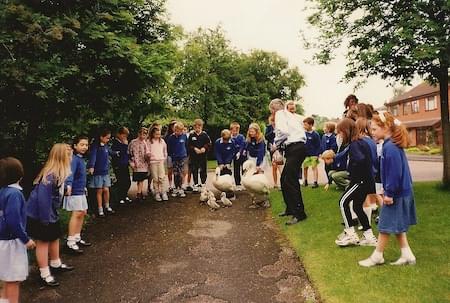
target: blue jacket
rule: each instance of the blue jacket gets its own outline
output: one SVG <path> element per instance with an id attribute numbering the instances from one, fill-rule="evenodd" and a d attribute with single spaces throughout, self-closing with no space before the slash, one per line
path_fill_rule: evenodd
<path id="1" fill-rule="evenodd" d="M 20 189 L 15 187 L 13 184 L 9 186 L 0 189 L 0 240 L 13 240 L 18 238 L 23 243 L 25 244 L 30 240 L 26 232 L 26 220 L 25 199 Z"/>
<path id="2" fill-rule="evenodd" d="M 249 156 L 257 159 L 256 166 L 260 166 L 263 161 L 265 154 L 266 150 L 265 147 L 265 143 L 263 139 L 262 141 L 258 143 L 255 139 L 251 139 L 251 141 L 250 142 L 246 142 L 246 146 L 245 147 L 244 152 L 247 157 Z"/>
<path id="3" fill-rule="evenodd" d="M 338 148 L 337 145 L 336 141 L 336 137 L 334 133 L 329 133 L 331 134 L 324 134 L 321 139 L 321 153 L 322 153 L 327 150 L 332 150 L 336 153 Z"/>
<path id="4" fill-rule="evenodd" d="M 404 197 L 408 196 L 412 194 L 412 180 L 408 163 L 404 150 L 396 145 L 389 139 L 384 141 L 381 160 L 381 178 L 385 196 L 393 198 Z"/>
<path id="5" fill-rule="evenodd" d="M 94 167 L 94 171 L 93 175 L 109 175 L 109 167 L 110 163 L 109 156 L 113 154 L 110 149 L 108 145 L 102 145 L 95 141 L 90 148 L 89 159 L 87 167 L 89 169 Z"/>
<path id="6" fill-rule="evenodd" d="M 187 143 L 188 139 L 185 133 L 179 136 L 173 134 L 168 138 L 167 143 L 168 154 L 172 159 L 173 160 L 179 160 L 183 159 L 187 157 Z"/>
<path id="7" fill-rule="evenodd" d="M 349 150 L 349 146 L 342 146 L 338 153 L 337 152 L 333 162 L 332 167 L 333 170 L 342 171 L 343 171 L 347 170 L 348 160 Z"/>
<path id="8" fill-rule="evenodd" d="M 241 134 L 238 134 L 238 135 L 234 137 L 232 135 L 232 140 L 233 140 L 235 144 L 235 148 L 237 152 L 238 152 L 242 155 L 243 152 L 246 145 L 246 141 L 245 137 Z"/>
<path id="9" fill-rule="evenodd" d="M 372 138 L 366 136 L 362 138 L 368 145 L 370 149 L 370 153 L 372 162 L 372 169 L 374 177 L 377 175 L 378 171 L 378 165 L 377 146 L 375 142 Z"/>
<path id="10" fill-rule="evenodd" d="M 236 153 L 237 153 L 236 146 L 233 139 L 231 139 L 226 143 L 223 142 L 222 138 L 220 138 L 215 141 L 214 150 L 217 162 L 220 165 L 231 164 L 232 161 Z"/>
<path id="11" fill-rule="evenodd" d="M 358 140 L 351 142 L 349 146 L 349 154 L 348 171 L 350 175 L 350 180 L 352 184 L 358 183 L 362 182 L 371 186 L 375 184 L 373 172 L 372 168 L 373 168 L 370 148 L 368 144 L 362 139 L 358 139 Z"/>
<path id="12" fill-rule="evenodd" d="M 67 178 L 66 183 L 65 181 L 66 186 L 72 186 L 72 195 L 85 195 L 86 182 L 87 176 L 87 171 L 85 162 L 82 155 L 78 154 L 74 154 L 72 158 L 71 165 L 71 175 Z"/>
<path id="13" fill-rule="evenodd" d="M 57 222 L 59 220 L 59 216 L 57 210 L 60 209 L 62 197 L 59 190 L 60 188 L 56 183 L 52 174 L 46 177 L 48 182 L 47 184 L 42 183 L 42 181 L 34 186 L 26 205 L 27 216 L 39 221 L 44 224 L 53 223 Z"/>
<path id="14" fill-rule="evenodd" d="M 315 131 L 310 131 L 312 132 L 305 131 L 306 137 L 306 141 L 305 145 L 306 151 L 306 156 L 318 156 L 321 152 L 321 144 L 320 135 Z"/>
<path id="15" fill-rule="evenodd" d="M 113 167 L 124 167 L 122 166 L 128 167 L 129 163 L 128 144 L 123 143 L 117 139 L 115 137 L 112 144 L 111 149 L 114 153 L 112 160 Z"/>

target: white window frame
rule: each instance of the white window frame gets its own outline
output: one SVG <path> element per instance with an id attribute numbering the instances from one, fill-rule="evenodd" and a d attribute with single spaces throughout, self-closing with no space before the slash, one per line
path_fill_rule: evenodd
<path id="1" fill-rule="evenodd" d="M 413 100 L 415 101 L 411 101 L 411 112 L 412 114 L 416 113 L 419 113 L 420 109 L 420 105 L 419 100 Z"/>
<path id="2" fill-rule="evenodd" d="M 437 100 L 436 96 L 431 96 L 433 97 L 427 97 L 425 101 L 425 110 L 428 111 L 436 110 L 437 108 Z M 429 103 L 431 101 L 433 101 L 434 107 L 430 108 Z"/>

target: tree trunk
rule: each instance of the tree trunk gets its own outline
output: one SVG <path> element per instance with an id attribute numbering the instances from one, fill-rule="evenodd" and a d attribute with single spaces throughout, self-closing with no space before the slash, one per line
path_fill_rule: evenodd
<path id="1" fill-rule="evenodd" d="M 440 93 L 441 117 L 442 130 L 443 144 L 443 158 L 444 162 L 443 173 L 443 183 L 445 187 L 450 187 L 450 131 L 449 110 L 449 106 L 448 83 L 449 79 L 448 70 L 448 63 L 447 66 L 441 66 L 439 79 Z"/>

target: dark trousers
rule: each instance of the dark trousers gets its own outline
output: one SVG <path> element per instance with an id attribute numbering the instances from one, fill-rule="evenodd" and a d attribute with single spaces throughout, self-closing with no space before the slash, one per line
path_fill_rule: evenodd
<path id="1" fill-rule="evenodd" d="M 339 204 L 341 212 L 344 222 L 345 228 L 349 228 L 358 224 L 352 218 L 349 202 L 353 201 L 353 209 L 357 216 L 359 221 L 363 227 L 363 231 L 370 229 L 369 219 L 363 209 L 363 205 L 367 195 L 370 193 L 370 187 L 363 183 L 351 183 L 347 188 L 341 198 Z"/>
<path id="2" fill-rule="evenodd" d="M 124 166 L 119 166 L 114 168 L 115 176 L 116 174 L 117 181 L 115 185 L 116 189 L 117 197 L 118 201 L 123 200 L 127 197 L 129 189 L 131 185 L 130 175 L 129 172 L 128 165 Z"/>
<path id="3" fill-rule="evenodd" d="M 238 159 L 233 159 L 233 173 L 235 181 L 236 186 L 241 185 L 241 181 L 242 165 L 244 161 L 244 160 L 242 156 Z"/>
<path id="4" fill-rule="evenodd" d="M 200 157 L 198 156 L 191 156 L 190 160 L 191 170 L 193 176 L 194 184 L 201 184 L 197 181 L 199 181 L 199 173 L 200 175 L 201 183 L 204 184 L 206 183 L 207 175 L 207 160 L 206 155 Z"/>
<path id="5" fill-rule="evenodd" d="M 291 144 L 286 147 L 285 154 L 286 161 L 281 176 L 281 185 L 283 197 L 286 207 L 286 213 L 300 219 L 306 218 L 299 180 L 299 171 L 306 156 L 306 151 L 304 143 L 300 142 Z"/>

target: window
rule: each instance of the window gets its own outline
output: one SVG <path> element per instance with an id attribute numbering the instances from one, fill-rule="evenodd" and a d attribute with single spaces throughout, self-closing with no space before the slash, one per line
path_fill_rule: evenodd
<path id="1" fill-rule="evenodd" d="M 411 107 L 412 113 L 418 113 L 419 111 L 419 101 L 417 100 L 411 102 Z"/>
<path id="2" fill-rule="evenodd" d="M 425 110 L 428 111 L 434 110 L 438 108 L 437 107 L 436 96 L 431 96 L 433 97 L 428 97 L 425 102 Z"/>
<path id="3" fill-rule="evenodd" d="M 398 116 L 398 105 L 393 106 L 391 107 L 391 111 L 393 116 Z"/>
<path id="4" fill-rule="evenodd" d="M 408 115 L 411 111 L 411 103 L 409 102 L 407 102 L 403 104 L 403 115 Z"/>

